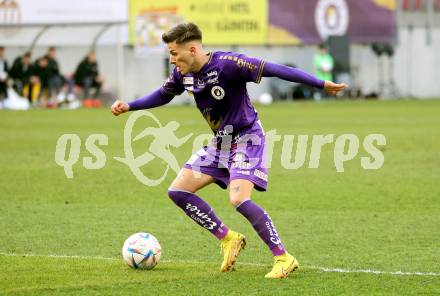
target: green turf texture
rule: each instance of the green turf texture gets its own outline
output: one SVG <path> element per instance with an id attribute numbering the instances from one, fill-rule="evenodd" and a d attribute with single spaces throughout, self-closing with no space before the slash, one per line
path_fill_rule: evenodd
<path id="1" fill-rule="evenodd" d="M 386 160 L 379 170 L 363 170 L 360 164 L 360 156 L 369 156 L 361 146 L 357 157 L 346 163 L 344 173 L 337 173 L 333 163 L 333 144 L 323 148 L 319 169 L 308 169 L 308 160 L 302 168 L 288 171 L 280 165 L 281 143 L 277 142 L 269 176 L 269 190 L 265 193 L 255 193 L 252 198 L 269 212 L 289 252 L 298 258 L 302 267 L 285 280 L 266 280 L 263 275 L 270 270 L 272 259 L 270 253 L 244 218 L 229 205 L 227 192 L 213 185 L 200 192 L 226 224 L 248 236 L 248 245 L 239 258 L 235 271 L 227 274 L 219 273 L 221 259 L 219 244 L 213 236 L 190 220 L 167 197 L 166 191 L 175 174 L 170 173 L 164 182 L 156 187 L 147 187 L 138 182 L 127 166 L 114 160 L 114 156 L 123 157 L 123 131 L 127 116 L 113 117 L 108 109 L 88 110 L 33 110 L 26 112 L 1 111 L 0 117 L 0 254 L 0 295 L 311 295 L 440 295 L 440 276 L 429 276 L 324 272 L 316 267 L 412 272 L 440 273 L 440 100 L 403 101 L 352 101 L 309 103 L 281 103 L 268 106 L 257 106 L 265 131 L 276 129 L 279 135 L 354 134 L 362 141 L 367 134 L 380 133 L 386 135 L 387 143 L 382 149 Z M 150 232 L 159 239 L 163 250 L 162 262 L 152 271 L 133 271 L 122 262 L 120 253 L 123 242 L 129 235 L 140 231 Z M 189 133 L 209 133 L 208 127 L 194 106 L 162 108 L 151 110 L 163 124 L 176 119 L 181 125 L 176 133 L 180 138 Z M 67 179 L 62 168 L 54 162 L 56 141 L 64 133 L 77 133 L 82 141 L 81 159 L 73 167 L 74 179 Z M 107 157 L 106 167 L 99 170 L 87 170 L 82 165 L 82 157 L 92 156 L 84 147 L 87 136 L 98 133 L 108 134 L 109 144 L 102 147 Z M 191 156 L 193 138 L 179 149 L 171 148 L 181 165 Z M 159 176 L 165 164 L 155 159 L 142 171 L 150 177 Z M 101 257 L 109 259 L 47 257 L 47 255 Z M 135 153 L 146 151 L 148 142 L 135 146 Z M 141 120 L 136 127 L 140 129 L 151 123 Z"/>

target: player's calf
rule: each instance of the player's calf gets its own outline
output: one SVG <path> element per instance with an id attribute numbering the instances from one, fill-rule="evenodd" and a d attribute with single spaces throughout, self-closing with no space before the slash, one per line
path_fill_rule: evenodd
<path id="1" fill-rule="evenodd" d="M 228 227 L 222 223 L 208 203 L 207 203 L 199 197 L 196 194 L 178 189 L 171 188 L 168 190 L 168 194 L 172 201 L 183 210 L 188 217 L 189 217 L 199 225 L 209 231 L 213 234 L 220 240 L 224 238 L 228 232 Z"/>

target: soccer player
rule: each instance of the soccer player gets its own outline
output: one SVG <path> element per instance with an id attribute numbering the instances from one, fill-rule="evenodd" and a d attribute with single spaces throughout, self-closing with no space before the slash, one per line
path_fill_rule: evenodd
<path id="1" fill-rule="evenodd" d="M 128 104 L 118 100 L 111 107 L 112 113 L 117 116 L 128 111 L 147 109 L 164 105 L 186 90 L 193 95 L 198 108 L 214 133 L 213 141 L 193 155 L 184 166 L 169 188 L 167 193 L 173 202 L 198 224 L 208 230 L 219 239 L 224 258 L 220 268 L 222 272 L 231 271 L 240 252 L 247 244 L 243 235 L 228 228 L 205 201 L 195 193 L 209 184 L 216 183 L 225 190 L 229 184 L 229 200 L 239 213 L 247 219 L 274 256 L 274 264 L 272 270 L 264 276 L 268 278 L 284 278 L 299 266 L 298 261 L 286 250 L 268 213 L 251 199 L 252 190 L 266 191 L 267 185 L 267 169 L 264 156 L 265 140 L 264 132 L 256 111 L 251 103 L 247 92 L 246 83 L 251 82 L 259 83 L 262 77 L 278 77 L 285 80 L 307 84 L 334 94 L 346 88 L 346 84 L 337 84 L 330 81 L 322 81 L 298 69 L 272 63 L 231 52 L 205 52 L 202 45 L 202 33 L 194 23 L 184 23 L 174 27 L 162 35 L 162 39 L 167 45 L 170 55 L 170 63 L 175 65 L 173 72 L 161 88 Z"/>

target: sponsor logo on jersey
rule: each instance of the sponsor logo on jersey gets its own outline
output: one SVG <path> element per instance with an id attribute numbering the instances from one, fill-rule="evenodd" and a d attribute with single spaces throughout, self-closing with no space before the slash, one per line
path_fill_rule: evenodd
<path id="1" fill-rule="evenodd" d="M 229 60 L 235 62 L 238 67 L 243 68 L 241 67 L 247 68 L 252 71 L 256 71 L 258 69 L 258 65 L 256 65 L 250 62 L 245 60 L 246 59 L 239 58 L 235 56 L 226 55 L 224 56 L 220 56 L 219 59 L 224 60 Z"/>
<path id="2" fill-rule="evenodd" d="M 219 83 L 218 77 L 214 77 L 207 80 L 208 85 L 209 84 L 215 84 Z"/>
<path id="3" fill-rule="evenodd" d="M 183 84 L 194 84 L 194 77 L 183 77 Z"/>

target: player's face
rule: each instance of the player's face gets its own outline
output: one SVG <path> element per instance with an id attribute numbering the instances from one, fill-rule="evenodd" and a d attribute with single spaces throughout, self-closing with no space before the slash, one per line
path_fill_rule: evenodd
<path id="1" fill-rule="evenodd" d="M 170 54 L 170 63 L 176 66 L 181 73 L 184 74 L 191 72 L 194 64 L 195 51 L 194 47 L 189 43 L 177 44 L 176 42 L 172 42 L 167 44 L 168 49 Z"/>

